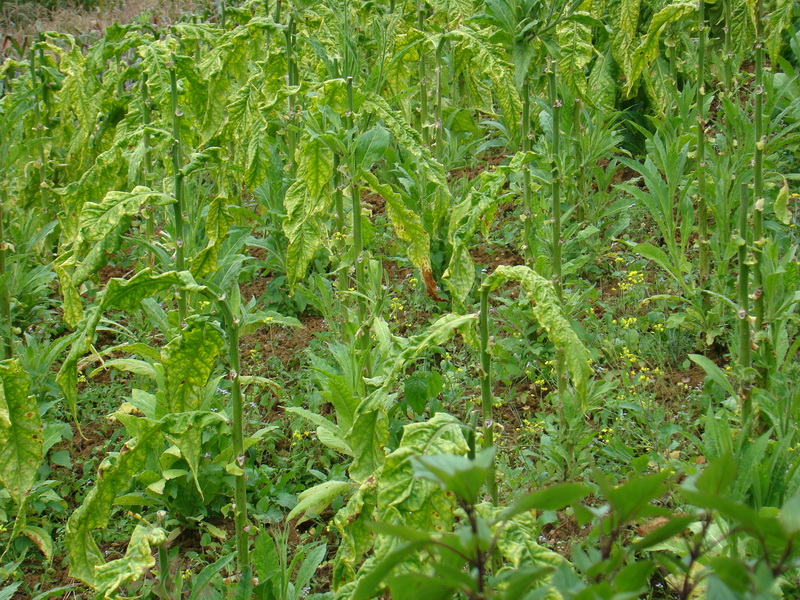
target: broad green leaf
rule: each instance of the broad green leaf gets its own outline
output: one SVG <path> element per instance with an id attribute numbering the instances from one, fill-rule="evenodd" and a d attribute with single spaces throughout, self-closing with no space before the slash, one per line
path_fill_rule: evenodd
<path id="1" fill-rule="evenodd" d="M 163 528 L 143 523 L 139 523 L 133 531 L 124 557 L 109 562 L 98 566 L 95 572 L 95 590 L 104 597 L 112 597 L 119 588 L 126 583 L 138 579 L 149 569 L 156 565 L 151 547 L 160 545 L 167 539 L 167 533 Z"/>
<path id="2" fill-rule="evenodd" d="M 333 161 L 332 154 L 319 139 L 306 141 L 298 150 L 296 179 L 286 192 L 284 203 L 287 215 L 283 223 L 283 230 L 288 239 L 286 267 L 290 290 L 300 280 L 305 277 L 308 266 L 322 242 L 324 227 L 321 220 L 326 215 L 330 199 L 329 187 L 333 172 Z"/>
<path id="3" fill-rule="evenodd" d="M 775 216 L 785 225 L 789 225 L 792 220 L 792 213 L 788 208 L 789 188 L 788 183 L 786 178 L 782 176 L 783 182 L 774 203 L 774 208 Z"/>
<path id="4" fill-rule="evenodd" d="M 296 517 L 307 513 L 318 514 L 332 502 L 337 495 L 350 493 L 354 488 L 354 483 L 346 481 L 328 481 L 308 489 L 300 493 L 298 497 L 298 504 L 290 511 L 285 520 L 290 521 Z"/>
<path id="5" fill-rule="evenodd" d="M 349 475 L 355 482 L 362 482 L 384 463 L 385 457 L 384 448 L 389 436 L 387 412 L 381 407 L 374 410 L 368 410 L 366 401 L 360 404 L 356 412 L 353 426 L 351 430 L 345 437 L 345 441 L 353 449 L 354 460 L 349 469 Z"/>
<path id="6" fill-rule="evenodd" d="M 198 479 L 199 460 L 202 449 L 202 437 L 207 428 L 214 426 L 220 427 L 226 424 L 226 417 L 218 413 L 212 412 L 183 412 L 171 416 L 170 421 L 163 429 L 168 440 L 180 449 L 181 456 L 186 460 L 198 491 L 202 499 L 204 495 Z M 166 471 L 161 474 L 168 480 L 172 478 Z"/>
<path id="7" fill-rule="evenodd" d="M 366 172 L 361 175 L 371 190 L 381 195 L 386 201 L 386 209 L 387 215 L 398 237 L 407 244 L 407 254 L 410 261 L 420 272 L 422 279 L 426 283 L 433 280 L 430 255 L 430 238 L 424 227 L 421 217 L 406 207 L 401 198 L 389 185 L 379 183 L 377 178 L 373 173 Z M 428 290 L 428 295 L 435 298 L 437 296 L 435 287 Z"/>
<path id="8" fill-rule="evenodd" d="M 737 398 L 738 396 L 735 390 L 729 380 L 721 369 L 709 359 L 701 355 L 693 354 L 688 354 L 689 358 L 704 370 L 706 374 L 726 392 L 732 397 Z"/>
<path id="9" fill-rule="evenodd" d="M 117 494 L 125 492 L 133 482 L 134 476 L 144 468 L 150 446 L 161 436 L 161 423 L 143 419 L 143 425 L 140 434 L 130 446 L 126 445 L 121 453 L 111 455 L 104 463 L 105 468 L 98 475 L 97 482 L 89 492 L 81 505 L 71 514 L 66 527 L 66 543 L 71 575 L 92 587 L 96 586 L 96 568 L 106 563 L 104 557 L 90 533 L 94 530 L 104 528 L 109 524 L 110 512 Z"/>
<path id="10" fill-rule="evenodd" d="M 364 173 L 370 172 L 372 165 L 383 157 L 390 143 L 390 135 L 388 131 L 380 126 L 375 126 L 357 137 L 354 150 L 356 168 L 360 171 Z"/>
<path id="11" fill-rule="evenodd" d="M 215 327 L 207 322 L 194 322 L 181 332 L 181 335 L 162 348 L 160 365 L 163 370 L 163 387 L 157 395 L 159 400 L 157 416 L 200 409 L 204 390 L 214 369 L 217 357 L 223 349 L 224 342 L 220 333 Z"/>
<path id="12" fill-rule="evenodd" d="M 498 516 L 498 520 L 508 520 L 518 515 L 535 509 L 540 511 L 553 510 L 560 510 L 582 499 L 589 493 L 589 489 L 581 484 L 565 483 L 532 492 L 526 495 L 501 512 Z"/>
<path id="13" fill-rule="evenodd" d="M 80 229 L 76 244 L 99 242 L 117 230 L 120 222 L 125 218 L 139 213 L 141 207 L 148 203 L 159 205 L 165 205 L 175 202 L 173 198 L 165 194 L 155 192 L 144 186 L 138 186 L 130 192 L 112 191 L 107 193 L 101 203 L 86 202 L 83 206 L 80 218 Z"/>
<path id="14" fill-rule="evenodd" d="M 589 354 L 566 318 L 553 289 L 552 283 L 525 266 L 500 266 L 485 279 L 481 289 L 491 291 L 504 282 L 510 280 L 519 282 L 532 301 L 534 314 L 537 320 L 557 349 L 563 352 L 564 358 L 574 384 L 581 398 L 585 396 L 587 384 L 592 372 Z"/>
<path id="15" fill-rule="evenodd" d="M 630 96 L 641 74 L 658 56 L 660 37 L 667 25 L 678 21 L 688 15 L 697 14 L 697 5 L 690 2 L 682 1 L 668 4 L 652 17 L 647 34 L 641 43 L 634 51 L 630 59 L 630 70 L 626 72 L 627 78 L 625 94 Z"/>
<path id="16" fill-rule="evenodd" d="M 42 461 L 43 425 L 35 397 L 29 396 L 30 378 L 17 359 L 0 362 L 0 479 L 15 503 L 21 505 L 36 479 L 36 473 Z"/>
<path id="17" fill-rule="evenodd" d="M 640 9 L 641 0 L 622 0 L 619 5 L 619 17 L 618 24 L 615 28 L 615 32 L 611 42 L 611 50 L 615 60 L 628 80 L 630 79 L 632 46 L 638 30 Z"/>
<path id="18" fill-rule="evenodd" d="M 595 54 L 592 44 L 592 32 L 589 26 L 575 18 L 580 12 L 572 15 L 557 26 L 556 33 L 561 52 L 558 63 L 558 78 L 565 83 L 575 97 L 585 100 L 589 98 L 587 91 L 587 78 L 585 74 L 585 69 Z"/>

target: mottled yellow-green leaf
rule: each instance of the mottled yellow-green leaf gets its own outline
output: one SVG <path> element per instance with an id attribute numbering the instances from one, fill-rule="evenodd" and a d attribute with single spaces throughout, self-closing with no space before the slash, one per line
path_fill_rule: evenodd
<path id="1" fill-rule="evenodd" d="M 188 411 L 195 411 L 200 409 L 203 391 L 214 369 L 216 359 L 223 347 L 224 342 L 218 330 L 207 322 L 191 322 L 179 336 L 162 348 L 160 364 L 163 370 L 163 388 L 159 390 L 158 397 L 157 416 Z"/>
<path id="2" fill-rule="evenodd" d="M 782 176 L 783 182 L 774 203 L 774 208 L 775 216 L 785 225 L 789 225 L 792 220 L 792 213 L 788 208 L 789 188 L 788 183 L 786 178 Z"/>
<path id="3" fill-rule="evenodd" d="M 64 394 L 71 412 L 76 417 L 77 387 L 77 361 L 90 350 L 98 326 L 106 309 L 115 308 L 131 312 L 139 309 L 142 300 L 164 291 L 173 286 L 177 289 L 195 292 L 205 291 L 205 287 L 197 285 L 189 272 L 169 272 L 156 275 L 149 269 L 144 269 L 129 280 L 113 278 L 109 281 L 106 288 L 99 294 L 96 305 L 88 311 L 79 329 L 75 340 L 56 377 L 56 381 Z"/>
<path id="4" fill-rule="evenodd" d="M 104 528 L 108 525 L 112 506 L 116 496 L 128 490 L 135 477 L 145 466 L 149 448 L 161 435 L 161 423 L 141 418 L 142 426 L 137 437 L 124 447 L 123 452 L 112 454 L 104 463 L 105 468 L 98 476 L 96 483 L 89 492 L 81 505 L 71 514 L 66 527 L 66 543 L 71 575 L 92 587 L 96 586 L 97 568 L 105 563 L 105 558 L 91 535 L 92 530 Z"/>
<path id="5" fill-rule="evenodd" d="M 62 263 L 55 261 L 52 265 L 58 277 L 63 301 L 64 320 L 71 328 L 75 328 L 83 318 L 83 311 L 80 297 L 71 277 L 67 272 L 66 267 Z"/>
<path id="6" fill-rule="evenodd" d="M 667 25 L 678 21 L 687 15 L 694 15 L 698 12 L 696 3 L 683 1 L 669 4 L 654 15 L 650 22 L 647 33 L 639 45 L 634 51 L 630 59 L 630 70 L 626 72 L 627 78 L 625 89 L 625 94 L 630 95 L 642 73 L 658 56 L 660 37 Z"/>
<path id="7" fill-rule="evenodd" d="M 594 55 L 594 49 L 592 43 L 592 31 L 588 25 L 573 18 L 569 18 L 561 23 L 556 29 L 557 37 L 561 52 L 558 62 L 558 78 L 565 83 L 574 96 L 585 100 L 590 98 L 587 93 L 587 79 L 584 71 Z"/>
<path id="8" fill-rule="evenodd" d="M 288 239 L 286 267 L 289 286 L 293 287 L 306 273 L 309 264 L 323 240 L 324 228 L 321 219 L 326 213 L 330 200 L 330 182 L 333 175 L 333 159 L 331 153 L 319 139 L 306 141 L 298 150 L 298 164 L 296 180 L 288 189 L 284 199 L 284 204 L 287 214 L 283 224 L 283 229 Z"/>
<path id="9" fill-rule="evenodd" d="M 79 242 L 98 242 L 115 230 L 123 217 L 138 214 L 142 206 L 147 203 L 158 205 L 165 205 L 175 202 L 173 198 L 165 194 L 155 192 L 144 186 L 137 186 L 131 192 L 115 191 L 108 192 L 101 203 L 85 202 L 81 212 L 80 223 Z"/>
<path id="10" fill-rule="evenodd" d="M 567 319 L 559 303 L 551 282 L 525 266 L 500 266 L 484 280 L 481 289 L 491 291 L 505 281 L 518 281 L 526 292 L 533 304 L 533 312 L 537 320 L 557 349 L 562 352 L 574 384 L 580 396 L 584 397 L 587 383 L 592 372 L 588 353 Z"/>
<path id="11" fill-rule="evenodd" d="M 406 243 L 407 255 L 411 263 L 419 270 L 423 277 L 427 274 L 432 274 L 430 256 L 430 237 L 424 227 L 421 217 L 406 207 L 401 198 L 388 184 L 381 184 L 375 175 L 370 172 L 366 172 L 361 174 L 369 188 L 383 197 L 386 201 L 386 212 L 398 238 Z"/>
<path id="12" fill-rule="evenodd" d="M 352 482 L 346 481 L 328 481 L 307 489 L 300 493 L 298 497 L 298 504 L 290 511 L 285 520 L 289 521 L 300 515 L 307 513 L 318 514 L 332 502 L 335 497 L 341 494 L 345 494 L 353 490 L 355 486 Z"/>
<path id="13" fill-rule="evenodd" d="M 0 480 L 16 504 L 20 506 L 33 484 L 42 459 L 43 427 L 36 400 L 33 396 L 29 396 L 30 378 L 17 359 L 0 362 Z"/>
<path id="14" fill-rule="evenodd" d="M 621 0 L 618 7 L 618 21 L 611 42 L 611 48 L 612 54 L 615 60 L 620 67 L 627 80 L 630 80 L 631 66 L 631 51 L 637 32 L 639 24 L 640 0 Z"/>

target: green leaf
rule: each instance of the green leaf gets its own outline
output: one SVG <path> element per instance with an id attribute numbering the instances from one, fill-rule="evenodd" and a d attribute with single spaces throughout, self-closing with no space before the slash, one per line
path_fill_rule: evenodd
<path id="1" fill-rule="evenodd" d="M 0 479 L 16 504 L 21 505 L 36 479 L 36 473 L 42 461 L 43 426 L 35 396 L 29 396 L 30 378 L 17 359 L 0 362 Z"/>
<path id="2" fill-rule="evenodd" d="M 386 201 L 386 212 L 398 238 L 406 243 L 407 255 L 410 261 L 420 272 L 421 278 L 427 285 L 433 278 L 430 255 L 430 237 L 424 227 L 421 217 L 406 207 L 401 198 L 389 185 L 381 184 L 373 173 L 366 172 L 361 175 L 369 188 L 374 192 L 382 196 Z M 429 296 L 436 297 L 435 283 L 434 288 L 428 290 Z"/>
<path id="3" fill-rule="evenodd" d="M 520 514 L 534 510 L 546 511 L 551 510 L 560 510 L 582 499 L 589 493 L 589 489 L 584 485 L 573 483 L 566 483 L 539 490 L 526 495 L 501 512 L 497 517 L 498 521 L 508 520 Z"/>
<path id="4" fill-rule="evenodd" d="M 369 172 L 375 162 L 382 159 L 390 143 L 390 134 L 386 129 L 378 125 L 358 136 L 354 147 L 356 168 L 362 172 Z"/>
<path id="5" fill-rule="evenodd" d="M 214 369 L 216 359 L 225 345 L 220 333 L 214 326 L 205 321 L 199 323 L 193 322 L 176 338 L 162 348 L 160 364 L 163 371 L 163 386 L 158 393 L 157 418 L 167 414 L 200 410 L 205 387 Z"/>
<path id="6" fill-rule="evenodd" d="M 495 289 L 502 283 L 510 280 L 519 282 L 533 303 L 533 312 L 538 322 L 558 350 L 562 352 L 571 377 L 581 399 L 585 398 L 587 384 L 592 372 L 589 355 L 586 349 L 571 326 L 560 306 L 551 282 L 547 280 L 526 266 L 500 266 L 484 280 L 481 289 L 491 291 Z"/>
<path id="7" fill-rule="evenodd" d="M 125 583 L 139 579 L 147 570 L 155 566 L 155 560 L 153 556 L 151 547 L 159 545 L 165 541 L 168 536 L 163 528 L 143 523 L 139 523 L 133 531 L 124 557 L 109 562 L 98 566 L 95 571 L 95 590 L 104 597 L 112 597 L 117 590 Z"/>
<path id="8" fill-rule="evenodd" d="M 334 500 L 339 494 L 346 494 L 354 489 L 354 484 L 346 481 L 328 481 L 308 489 L 299 494 L 297 504 L 286 517 L 287 521 L 291 520 L 296 517 L 307 513 L 318 514 Z"/>
<path id="9" fill-rule="evenodd" d="M 774 203 L 774 208 L 775 216 L 785 225 L 789 225 L 792 220 L 792 214 L 788 207 L 789 187 L 786 177 L 781 176 L 783 182 Z"/>
<path id="10" fill-rule="evenodd" d="M 71 575 L 92 587 L 96 586 L 96 568 L 106 563 L 104 557 L 90 533 L 95 529 L 106 528 L 110 518 L 110 512 L 117 494 L 125 492 L 130 486 L 136 474 L 145 467 L 149 447 L 161 436 L 160 423 L 148 420 L 142 420 L 142 427 L 138 436 L 131 445 L 126 445 L 123 452 L 111 455 L 104 463 L 105 467 L 99 474 L 97 482 L 89 492 L 81 505 L 72 514 L 67 523 L 65 537 Z"/>
<path id="11" fill-rule="evenodd" d="M 333 159 L 331 153 L 319 139 L 307 140 L 298 150 L 298 163 L 296 179 L 287 191 L 284 200 L 284 205 L 287 215 L 283 223 L 283 230 L 288 239 L 286 262 L 286 269 L 290 290 L 300 280 L 305 277 L 308 266 L 322 242 L 324 229 L 321 219 L 326 215 L 330 199 L 329 187 L 333 172 Z"/>
<path id="12" fill-rule="evenodd" d="M 732 397 L 737 398 L 738 396 L 732 385 L 722 370 L 714 363 L 709 359 L 701 355 L 693 354 L 688 354 L 689 358 L 704 370 L 706 374 L 726 392 Z"/>

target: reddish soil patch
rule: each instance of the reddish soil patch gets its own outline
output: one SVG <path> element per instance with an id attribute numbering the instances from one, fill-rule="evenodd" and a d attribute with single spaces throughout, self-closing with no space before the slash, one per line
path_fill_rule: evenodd
<path id="1" fill-rule="evenodd" d="M 361 199 L 362 205 L 365 204 L 370 208 L 371 213 L 375 216 L 381 216 L 386 214 L 386 201 L 381 195 L 364 190 L 361 195 Z"/>
<path id="2" fill-rule="evenodd" d="M 246 283 L 240 285 L 240 291 L 243 301 L 247 302 L 254 297 L 258 300 L 260 298 L 264 295 L 270 282 L 274 279 L 274 275 L 270 275 L 266 276 L 258 277 Z"/>
<path id="3" fill-rule="evenodd" d="M 493 247 L 481 246 L 471 250 L 470 254 L 474 262 L 481 267 L 488 268 L 490 272 L 499 266 L 516 266 L 524 264 L 524 259 L 516 250 L 503 247 Z"/>
<path id="4" fill-rule="evenodd" d="M 296 369 L 303 363 L 302 353 L 309 347 L 311 340 L 321 332 L 327 329 L 327 325 L 322 317 L 317 315 L 301 315 L 299 319 L 304 327 L 300 328 L 263 328 L 254 333 L 243 338 L 241 347 L 245 372 L 254 372 L 259 373 L 263 371 L 262 365 L 254 364 L 250 358 L 251 350 L 259 348 L 267 355 L 277 357 L 285 369 Z"/>
<path id="5" fill-rule="evenodd" d="M 126 270 L 117 265 L 112 265 L 108 264 L 101 268 L 98 272 L 99 281 L 102 287 L 105 287 L 112 278 L 128 278 L 134 273 L 134 269 L 130 269 Z"/>

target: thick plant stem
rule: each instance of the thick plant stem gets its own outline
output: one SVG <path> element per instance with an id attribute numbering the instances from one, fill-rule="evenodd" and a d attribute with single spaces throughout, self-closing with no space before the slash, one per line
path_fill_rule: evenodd
<path id="1" fill-rule="evenodd" d="M 524 226 L 524 239 L 523 244 L 524 254 L 531 267 L 533 267 L 534 253 L 533 222 L 533 215 L 531 181 L 530 165 L 525 164 L 523 168 L 523 192 Z M 526 77 L 522 90 L 523 98 L 522 122 L 521 126 L 522 146 L 523 153 L 531 151 L 530 125 L 530 83 Z"/>
<path id="2" fill-rule="evenodd" d="M 740 394 L 743 401 L 742 406 L 742 426 L 749 426 L 752 413 L 752 403 L 745 374 L 751 367 L 751 343 L 749 305 L 749 268 L 748 257 L 749 245 L 747 241 L 747 222 L 749 203 L 749 193 L 746 184 L 742 184 L 740 190 L 739 223 L 739 233 L 738 264 L 739 269 L 737 290 L 738 300 L 739 348 L 739 368 L 743 376 L 742 380 L 743 384 Z"/>
<path id="3" fill-rule="evenodd" d="M 151 139 L 149 130 L 151 123 L 150 101 L 147 84 L 147 75 L 144 71 L 140 85 L 141 90 L 142 112 L 144 156 L 142 179 L 144 185 L 150 187 L 152 182 L 153 168 Z M 154 235 L 155 221 L 155 209 L 152 205 L 147 207 L 146 230 L 147 241 L 151 243 Z M 148 252 L 148 264 L 152 267 L 155 261 L 155 256 L 152 250 Z"/>
<path id="4" fill-rule="evenodd" d="M 763 0 L 758 0 L 756 12 L 755 69 L 754 112 L 755 147 L 754 152 L 754 188 L 753 211 L 753 246 L 756 262 L 754 271 L 755 295 L 755 329 L 757 333 L 762 329 L 764 316 L 764 303 L 762 295 L 762 251 L 763 241 L 762 220 L 764 204 L 763 191 L 763 157 L 766 140 L 763 130 L 763 113 L 764 93 L 763 70 L 764 39 L 763 21 L 764 17 L 763 6 Z"/>
<path id="5" fill-rule="evenodd" d="M 697 165 L 696 169 L 698 181 L 697 186 L 698 195 L 697 208 L 699 227 L 698 231 L 699 255 L 699 286 L 704 289 L 709 276 L 710 265 L 708 231 L 708 210 L 706 198 L 707 193 L 706 184 L 705 135 L 705 40 L 706 36 L 705 25 L 705 0 L 699 0 L 698 17 L 698 28 L 699 32 L 698 47 L 698 77 L 696 97 L 697 121 L 696 143 Z"/>
<path id="6" fill-rule="evenodd" d="M 37 142 L 39 158 L 39 180 L 41 207 L 45 214 L 48 208 L 48 198 L 46 180 L 46 164 L 45 151 L 43 137 L 46 127 L 42 121 L 41 111 L 39 101 L 38 94 L 34 94 L 33 99 L 34 115 L 37 131 Z M 38 78 L 36 66 L 36 52 L 35 45 L 32 45 L 29 56 L 29 60 L 31 75 L 31 85 L 35 86 L 37 82 Z"/>
<path id="7" fill-rule="evenodd" d="M 425 51 L 420 51 L 419 66 L 419 90 L 420 116 L 419 131 L 425 146 L 429 145 L 428 115 L 427 66 Z M 418 30 L 423 34 L 425 30 L 425 11 L 423 5 L 418 10 Z"/>
<path id="8" fill-rule="evenodd" d="M 724 20 L 724 46 L 723 69 L 723 84 L 726 95 L 730 95 L 732 90 L 733 72 L 733 47 L 731 27 L 732 27 L 732 13 L 731 4 L 732 0 L 723 0 Z"/>
<path id="9" fill-rule="evenodd" d="M 362 231 L 360 190 L 356 180 L 357 175 L 354 161 L 350 166 L 350 174 L 351 180 L 350 187 L 354 254 L 356 290 L 363 293 L 365 289 L 363 255 L 363 236 Z M 353 78 L 348 76 L 347 81 L 348 111 L 348 126 L 353 127 L 354 104 L 353 89 Z M 359 297 L 359 305 L 362 317 L 365 317 L 366 309 L 363 299 Z M 355 155 L 352 160 L 355 161 Z"/>
<path id="10" fill-rule="evenodd" d="M 181 120 L 182 114 L 178 105 L 178 97 L 176 69 L 173 56 L 173 64 L 170 69 L 171 108 L 173 115 L 173 134 L 172 157 L 174 176 L 174 189 L 175 203 L 173 203 L 176 253 L 176 270 L 185 271 L 184 244 L 184 218 L 183 214 L 184 206 L 183 194 L 184 190 L 184 177 L 181 170 L 183 161 L 181 131 Z M 187 313 L 187 295 L 185 291 L 179 291 L 178 306 L 179 319 L 181 324 L 185 321 Z"/>
<path id="11" fill-rule="evenodd" d="M 10 309 L 10 295 L 6 282 L 0 288 L 0 360 L 4 360 L 12 358 L 13 353 L 12 334 L 12 327 Z M 4 226 L 5 217 L 4 208 L 7 198 L 7 191 L 3 189 L 0 201 L 0 281 L 6 273 L 6 259 L 7 245 Z"/>
<path id="12" fill-rule="evenodd" d="M 583 128 L 581 123 L 582 113 L 582 102 L 577 96 L 574 100 L 572 120 L 572 142 L 575 164 L 577 168 L 577 184 L 575 204 L 575 210 L 576 218 L 579 223 L 583 223 L 585 216 L 585 201 L 588 197 L 588 193 L 586 179 L 586 168 L 581 141 Z"/>
<path id="13" fill-rule="evenodd" d="M 246 459 L 244 451 L 244 404 L 240 378 L 239 321 L 229 314 L 228 321 L 229 354 L 232 404 L 233 404 L 233 449 L 236 465 L 240 471 L 235 477 L 235 502 L 234 515 L 236 530 L 236 543 L 238 568 L 241 573 L 249 564 L 246 487 L 247 489 L 246 468 Z"/>
<path id="14" fill-rule="evenodd" d="M 556 61 L 550 61 L 549 79 L 550 95 L 552 110 L 552 200 L 552 278 L 555 290 L 559 301 L 563 301 L 562 271 L 561 224 L 561 174 L 559 166 L 560 154 L 560 122 L 562 102 L 558 96 L 556 72 Z"/>
<path id="15" fill-rule="evenodd" d="M 342 190 L 341 173 L 339 169 L 341 160 L 339 154 L 334 154 L 333 186 L 333 191 L 334 203 L 336 214 L 336 227 L 335 244 L 340 258 L 345 255 L 345 232 L 346 218 L 344 204 L 344 195 Z M 340 291 L 347 289 L 346 278 L 346 274 L 343 269 L 339 269 L 338 281 Z"/>
<path id="16" fill-rule="evenodd" d="M 296 85 L 296 66 L 294 62 L 294 34 L 295 24 L 293 16 L 291 14 L 285 31 L 286 44 L 287 84 L 291 87 Z M 297 134 L 290 127 L 287 133 L 288 150 L 289 160 L 293 168 L 296 167 L 295 150 L 297 142 Z M 293 94 L 289 94 L 287 99 L 288 107 L 288 119 L 290 124 L 294 120 L 294 116 L 296 105 L 296 96 Z"/>
<path id="17" fill-rule="evenodd" d="M 483 448 L 489 448 L 494 446 L 493 397 L 491 387 L 491 356 L 489 350 L 489 288 L 481 289 L 480 300 L 479 327 L 480 333 L 481 383 L 481 399 L 483 431 Z M 498 505 L 498 497 L 496 476 L 494 462 L 488 479 L 489 491 L 494 505 Z"/>
<path id="18" fill-rule="evenodd" d="M 437 64 L 435 72 L 436 82 L 435 117 L 435 154 L 440 161 L 444 155 L 443 130 L 442 82 L 441 65 L 441 58 L 439 53 L 437 53 Z"/>

